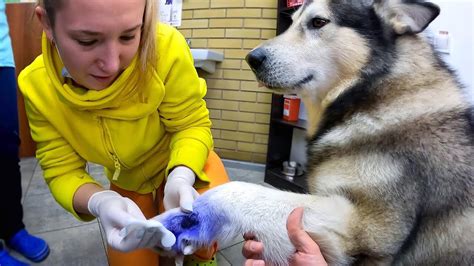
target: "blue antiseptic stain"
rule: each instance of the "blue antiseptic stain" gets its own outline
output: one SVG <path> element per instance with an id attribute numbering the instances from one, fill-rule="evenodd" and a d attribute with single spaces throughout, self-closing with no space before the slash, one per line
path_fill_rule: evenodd
<path id="1" fill-rule="evenodd" d="M 189 229 L 199 224 L 199 221 L 196 213 L 191 213 L 191 214 L 183 218 L 181 222 L 181 228 L 185 229 Z"/>
<path id="2" fill-rule="evenodd" d="M 163 225 L 176 236 L 176 243 L 173 247 L 173 250 L 178 253 L 182 253 L 183 246 L 180 244 L 190 242 L 194 245 L 199 245 L 199 247 L 207 247 L 212 246 L 213 242 L 218 238 L 218 235 L 221 231 L 223 225 L 229 221 L 221 212 L 216 211 L 216 209 L 207 202 L 197 201 L 194 205 L 194 211 L 191 213 L 187 213 L 179 212 L 171 214 L 162 221 Z"/>

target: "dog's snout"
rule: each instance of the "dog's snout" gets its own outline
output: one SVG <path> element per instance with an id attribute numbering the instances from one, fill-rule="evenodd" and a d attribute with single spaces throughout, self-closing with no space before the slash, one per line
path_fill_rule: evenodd
<path id="1" fill-rule="evenodd" d="M 249 65 L 254 71 L 260 69 L 258 68 L 262 65 L 266 58 L 266 54 L 265 50 L 261 48 L 258 48 L 253 50 L 246 56 L 246 60 Z"/>

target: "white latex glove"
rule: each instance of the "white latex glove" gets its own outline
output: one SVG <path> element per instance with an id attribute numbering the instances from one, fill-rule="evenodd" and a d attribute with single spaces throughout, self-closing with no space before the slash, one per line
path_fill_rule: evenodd
<path id="1" fill-rule="evenodd" d="M 164 197 L 163 201 L 165 210 L 174 209 L 172 208 L 180 207 L 183 212 L 192 212 L 192 205 L 195 199 L 199 196 L 198 192 L 194 189 L 193 185 L 195 181 L 195 175 L 193 171 L 187 167 L 183 166 L 179 166 L 174 168 L 168 176 L 165 186 L 164 191 Z"/>
<path id="2" fill-rule="evenodd" d="M 176 241 L 176 237 L 159 222 L 155 220 L 147 220 L 137 205 L 130 199 L 122 196 L 116 192 L 109 190 L 105 190 L 93 194 L 88 201 L 88 209 L 91 214 L 100 219 L 102 225 L 106 234 L 108 244 L 115 249 L 125 252 L 131 251 L 140 248 L 153 248 L 161 243 L 161 248 L 165 249 L 170 249 Z"/>

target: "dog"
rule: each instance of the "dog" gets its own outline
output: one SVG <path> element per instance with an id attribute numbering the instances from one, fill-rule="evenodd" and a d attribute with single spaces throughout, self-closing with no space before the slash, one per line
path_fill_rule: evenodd
<path id="1" fill-rule="evenodd" d="M 287 265 L 295 251 L 286 232 L 286 219 L 295 207 L 304 207 L 303 227 L 318 245 L 329 265 L 474 265 L 474 120 L 473 109 L 453 71 L 441 60 L 422 32 L 441 12 L 436 4 L 414 0 L 307 0 L 292 16 L 293 22 L 287 31 L 252 50 L 246 59 L 260 83 L 278 93 L 295 93 L 301 96 L 308 113 L 307 142 L 307 194 L 298 194 L 241 182 L 231 182 L 206 192 L 195 201 L 193 213 L 183 213 L 174 209 L 157 218 L 176 235 L 177 241 L 172 251 L 176 254 L 188 254 L 215 241 L 225 242 L 239 234 L 251 231 L 265 246 L 263 257 L 269 265 Z"/>

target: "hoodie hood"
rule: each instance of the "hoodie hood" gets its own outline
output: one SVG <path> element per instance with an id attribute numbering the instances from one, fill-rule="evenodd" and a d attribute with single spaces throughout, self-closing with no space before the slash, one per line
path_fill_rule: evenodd
<path id="1" fill-rule="evenodd" d="M 146 77 L 149 79 L 140 89 L 136 85 L 138 77 L 135 69 L 138 62 L 137 56 L 133 59 L 131 63 L 117 78 L 109 87 L 99 91 L 86 89 L 69 82 L 63 77 L 62 73 L 64 66 L 60 57 L 56 50 L 43 33 L 42 40 L 42 49 L 45 67 L 52 84 L 60 97 L 65 103 L 75 109 L 86 111 L 91 111 L 101 116 L 111 118 L 126 120 L 135 120 L 147 116 L 153 112 L 156 112 L 164 96 L 165 89 L 163 83 L 158 76 L 156 71 L 150 70 L 150 74 Z"/>

